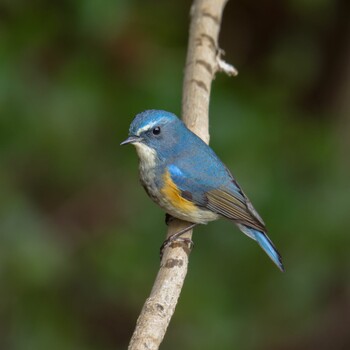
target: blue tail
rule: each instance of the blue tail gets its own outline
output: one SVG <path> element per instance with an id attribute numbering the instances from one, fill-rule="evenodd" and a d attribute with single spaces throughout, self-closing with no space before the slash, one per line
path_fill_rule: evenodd
<path id="1" fill-rule="evenodd" d="M 260 246 L 267 254 L 270 258 L 277 266 L 283 273 L 285 270 L 283 265 L 281 256 L 270 239 L 269 238 L 265 233 L 255 230 L 251 229 L 252 234 L 253 233 L 254 237 Z"/>
<path id="2" fill-rule="evenodd" d="M 257 241 L 260 246 L 267 254 L 270 258 L 277 266 L 283 273 L 285 270 L 283 265 L 281 256 L 270 239 L 269 238 L 265 233 L 251 228 L 244 225 L 238 225 L 241 230 L 251 238 Z"/>

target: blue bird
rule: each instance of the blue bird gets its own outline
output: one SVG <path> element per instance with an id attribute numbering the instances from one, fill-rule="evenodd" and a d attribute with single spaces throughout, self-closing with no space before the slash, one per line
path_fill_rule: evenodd
<path id="1" fill-rule="evenodd" d="M 280 270 L 284 271 L 282 260 L 280 255 L 266 233 L 265 224 L 230 172 L 210 147 L 186 127 L 184 123 L 172 113 L 160 110 L 148 110 L 136 115 L 130 126 L 129 137 L 120 145 L 133 144 L 136 148 L 139 158 L 139 169 L 140 181 L 150 198 L 173 217 L 192 223 L 191 228 L 196 224 L 205 224 L 219 218 L 226 218 L 235 223 L 241 231 L 258 243 Z"/>

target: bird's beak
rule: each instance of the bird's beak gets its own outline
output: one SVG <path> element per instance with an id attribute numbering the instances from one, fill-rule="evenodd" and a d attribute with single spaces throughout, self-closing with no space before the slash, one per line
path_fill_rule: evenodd
<path id="1" fill-rule="evenodd" d="M 131 144 L 134 143 L 140 142 L 142 140 L 141 137 L 137 136 L 129 136 L 126 140 L 121 143 L 120 145 L 125 145 L 131 143 Z"/>

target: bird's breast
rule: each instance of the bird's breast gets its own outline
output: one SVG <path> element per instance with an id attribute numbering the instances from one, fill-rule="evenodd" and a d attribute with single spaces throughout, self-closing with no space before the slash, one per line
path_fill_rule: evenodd
<path id="1" fill-rule="evenodd" d="M 157 156 L 156 151 L 145 144 L 139 143 L 140 144 L 135 144 L 136 150 L 138 154 L 139 158 L 139 175 L 141 183 L 144 188 L 149 196 L 156 202 L 161 192 L 158 189 L 156 178 Z"/>
<path id="2" fill-rule="evenodd" d="M 181 191 L 174 182 L 165 166 L 161 166 L 155 150 L 141 143 L 139 144 L 135 144 L 139 159 L 139 169 L 140 181 L 150 198 L 172 216 L 187 221 L 197 223 L 206 223 L 217 219 L 218 215 L 210 211 L 198 207 L 197 205 L 183 197 Z"/>

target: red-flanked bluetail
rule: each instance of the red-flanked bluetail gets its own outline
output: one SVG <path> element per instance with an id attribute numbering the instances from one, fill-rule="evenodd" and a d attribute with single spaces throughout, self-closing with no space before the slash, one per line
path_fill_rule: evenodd
<path id="1" fill-rule="evenodd" d="M 184 123 L 173 114 L 165 111 L 157 110 L 148 110 L 137 115 L 130 126 L 128 139 L 121 143 L 122 145 L 131 143 L 135 146 L 140 160 L 139 166 L 140 180 L 150 198 L 172 216 L 196 224 L 205 224 L 219 218 L 225 218 L 235 223 L 241 231 L 257 242 L 282 272 L 284 269 L 280 255 L 267 235 L 265 224 L 230 172 L 208 145 L 186 127 Z"/>

